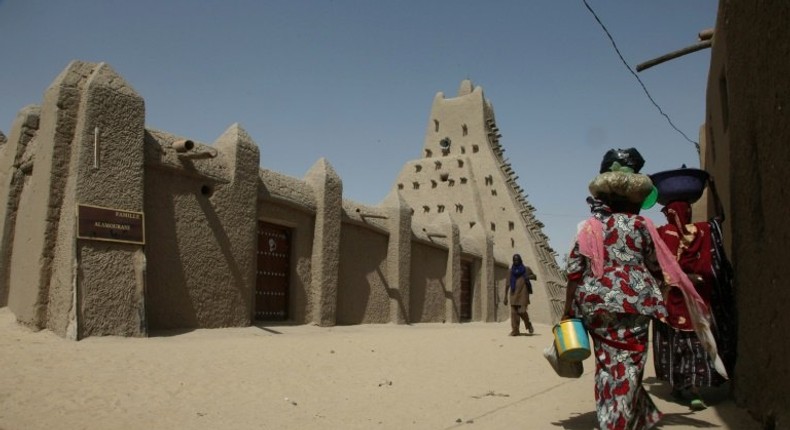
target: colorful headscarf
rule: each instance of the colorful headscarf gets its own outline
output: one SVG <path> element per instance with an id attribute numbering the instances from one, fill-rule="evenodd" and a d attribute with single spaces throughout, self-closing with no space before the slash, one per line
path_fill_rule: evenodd
<path id="1" fill-rule="evenodd" d="M 705 303 L 709 306 L 713 287 L 716 281 L 716 276 L 713 270 L 712 238 L 710 224 L 707 222 L 691 223 L 691 204 L 685 201 L 673 201 L 665 206 L 662 210 L 667 219 L 668 223 L 657 228 L 659 234 L 669 250 L 685 273 L 699 275 L 703 282 L 695 284 L 695 289 Z M 686 304 L 674 288 L 669 290 L 666 304 L 669 314 L 668 323 L 677 329 L 686 330 L 692 329 Z"/>
<path id="2" fill-rule="evenodd" d="M 691 204 L 685 201 L 675 201 L 666 205 L 662 210 L 667 219 L 668 223 L 658 228 L 660 234 L 674 255 L 685 272 L 698 274 L 708 281 L 712 281 L 714 276 L 712 270 L 712 236 L 709 222 L 691 223 Z M 703 298 L 708 299 L 708 295 L 703 293 Z"/>

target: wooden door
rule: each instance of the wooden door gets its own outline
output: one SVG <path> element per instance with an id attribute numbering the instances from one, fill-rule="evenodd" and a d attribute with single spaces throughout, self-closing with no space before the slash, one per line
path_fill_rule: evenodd
<path id="1" fill-rule="evenodd" d="M 472 319 L 472 295 L 471 263 L 467 262 L 461 262 L 461 280 L 460 303 L 460 314 L 459 316 L 461 321 L 468 321 Z"/>
<path id="2" fill-rule="evenodd" d="M 290 263 L 291 233 L 290 229 L 265 222 L 259 221 L 258 230 L 257 272 L 255 302 L 255 320 L 288 320 L 288 302 Z"/>

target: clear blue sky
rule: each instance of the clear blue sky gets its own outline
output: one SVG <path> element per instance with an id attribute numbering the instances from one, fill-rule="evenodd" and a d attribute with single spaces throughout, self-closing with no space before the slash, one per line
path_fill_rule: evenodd
<path id="1" fill-rule="evenodd" d="M 570 245 L 578 222 L 587 216 L 587 185 L 607 148 L 635 146 L 646 159 L 645 173 L 699 164 L 695 147 L 668 125 L 617 56 L 607 37 L 581 0 L 442 1 L 335 0 L 291 1 L 123 0 L 0 0 L 0 128 L 7 136 L 17 111 L 27 104 L 39 104 L 46 86 L 74 59 L 109 63 L 146 101 L 146 127 L 167 131 L 211 144 L 229 126 L 238 121 L 260 147 L 262 167 L 300 178 L 321 157 L 325 157 L 342 177 L 345 198 L 376 205 L 389 192 L 404 162 L 420 157 L 432 99 L 438 91 L 454 97 L 461 80 L 470 78 L 493 103 L 504 148 L 555 250 L 562 256 Z M 718 3 L 714 0 L 612 1 L 588 0 L 616 41 L 630 66 L 695 43 L 699 30 L 714 27 Z M 706 49 L 638 73 L 653 96 L 679 129 L 696 141 L 705 116 L 705 92 L 710 54 Z M 646 214 L 660 221 L 660 213 L 651 209 Z"/>

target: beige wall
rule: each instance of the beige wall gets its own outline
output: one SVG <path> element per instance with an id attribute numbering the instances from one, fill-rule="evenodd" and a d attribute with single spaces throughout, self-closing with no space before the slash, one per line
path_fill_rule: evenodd
<path id="1" fill-rule="evenodd" d="M 14 233 L 3 236 L 4 248 L 12 250 L 8 266 L 8 303 L 20 322 L 34 328 L 48 328 L 63 336 L 74 338 L 94 334 L 140 335 L 144 333 L 141 278 L 133 275 L 140 250 L 139 246 L 120 245 L 97 256 L 92 252 L 96 247 L 77 241 L 75 215 L 77 203 L 136 211 L 142 211 L 142 141 L 144 110 L 142 99 L 108 65 L 72 62 L 57 78 L 44 95 L 38 127 L 21 157 L 22 187 L 15 219 L 6 212 L 4 226 L 13 226 Z M 14 205 L 13 194 L 5 194 L 3 206 Z"/>
<path id="2" fill-rule="evenodd" d="M 781 335 L 790 324 L 790 315 L 787 311 L 790 295 L 785 274 L 790 237 L 787 216 L 790 212 L 790 188 L 788 184 L 787 168 L 790 163 L 790 60 L 790 3 L 783 0 L 772 0 L 759 3 L 720 1 L 708 86 L 706 164 L 715 176 L 727 210 L 726 236 L 735 272 L 739 318 L 738 356 L 734 386 L 737 401 L 763 422 L 765 428 L 790 429 L 790 369 L 787 365 L 790 346 Z"/>
<path id="3" fill-rule="evenodd" d="M 497 305 L 496 312 L 498 321 L 508 320 L 510 317 L 510 306 L 504 304 L 504 293 L 506 285 L 509 283 L 509 267 L 498 263 L 495 270 L 496 276 L 496 289 Z M 531 318 L 534 310 L 534 304 L 531 305 L 528 310 Z"/>
<path id="4" fill-rule="evenodd" d="M 380 232 L 350 223 L 344 223 L 341 234 L 340 250 L 343 256 L 340 263 L 340 270 L 337 309 L 337 324 L 387 323 L 390 317 L 389 308 L 389 283 L 387 277 L 387 258 L 388 236 Z"/>
<path id="5" fill-rule="evenodd" d="M 416 241 L 412 243 L 412 260 L 421 263 L 413 267 L 410 279 L 411 288 L 410 305 L 410 323 L 437 322 L 446 322 L 445 307 L 445 299 L 447 291 L 446 271 L 448 260 L 448 251 L 430 244 Z"/>
<path id="6" fill-rule="evenodd" d="M 61 210 L 57 228 L 57 243 L 54 251 L 47 320 L 48 327 L 58 333 L 76 334 L 78 338 L 97 335 L 145 336 L 146 332 L 144 298 L 144 256 L 143 245 L 114 242 L 101 242 L 77 239 L 75 206 L 80 204 L 138 212 L 143 212 L 144 188 L 144 101 L 117 73 L 104 63 L 99 63 L 81 86 L 84 94 L 81 100 Z M 72 316 L 72 310 L 76 306 L 76 314 Z"/>
<path id="7" fill-rule="evenodd" d="M 19 200 L 9 268 L 9 285 L 8 304 L 21 324 L 40 329 L 46 327 L 47 308 L 53 253 L 71 149 L 71 143 L 74 138 L 80 100 L 84 95 L 78 86 L 81 76 L 91 74 L 96 65 L 81 63 L 72 63 L 56 79 L 44 94 L 38 130 L 27 147 L 25 156 L 35 168 L 25 174 L 23 188 Z"/>
<path id="8" fill-rule="evenodd" d="M 242 129 L 233 125 L 210 147 L 200 144 L 189 154 L 179 154 L 171 147 L 177 137 L 154 131 L 147 135 L 146 144 L 151 148 L 147 152 L 146 201 L 147 277 L 147 312 L 151 329 L 195 327 L 207 328 L 250 325 L 252 318 L 252 308 L 255 279 L 255 255 L 257 244 L 257 207 L 258 183 L 249 179 L 257 177 L 259 158 L 257 147 Z"/>
<path id="9" fill-rule="evenodd" d="M 151 330 L 201 327 L 212 320 L 214 304 L 210 299 L 211 292 L 196 287 L 212 267 L 223 263 L 214 261 L 215 253 L 220 247 L 218 240 L 211 233 L 211 221 L 204 212 L 208 197 L 201 193 L 201 187 L 206 183 L 199 178 L 181 175 L 176 171 L 150 169 L 146 177 L 147 196 L 145 209 L 148 214 L 158 214 L 154 217 L 149 216 L 146 223 L 147 257 L 152 263 L 147 271 L 147 288 L 146 295 L 148 323 Z"/>
<path id="10" fill-rule="evenodd" d="M 40 118 L 40 106 L 27 106 L 21 110 L 12 124 L 10 136 L 6 142 L 6 136 L 2 136 L 3 144 L 0 150 L 0 199 L 6 203 L 0 206 L 0 307 L 8 304 L 10 266 L 19 202 L 24 184 L 30 180 L 25 178 L 32 172 L 32 160 L 28 159 L 23 164 L 23 157 L 27 150 L 27 146 L 38 130 Z"/>

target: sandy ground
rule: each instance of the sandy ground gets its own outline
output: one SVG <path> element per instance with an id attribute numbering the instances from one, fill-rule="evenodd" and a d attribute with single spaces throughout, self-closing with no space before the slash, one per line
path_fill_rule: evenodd
<path id="1" fill-rule="evenodd" d="M 10 311 L 3 307 L 0 311 L 0 430 L 67 429 L 551 429 L 592 429 L 596 426 L 593 396 L 592 361 L 585 361 L 585 373 L 579 380 L 557 378 L 540 353 L 552 339 L 548 326 L 537 325 L 534 336 L 507 337 L 510 323 L 422 324 L 409 326 L 371 325 L 324 328 L 312 326 L 266 326 L 167 333 L 148 338 L 97 337 L 75 342 L 62 339 L 46 331 L 32 332 L 16 324 Z M 724 387 L 704 392 L 712 407 L 702 412 L 690 412 L 686 406 L 669 401 L 669 388 L 655 381 L 651 366 L 646 373 L 646 386 L 665 416 L 659 428 L 670 429 L 711 428 L 749 430 L 761 428 L 745 411 L 736 407 Z"/>

